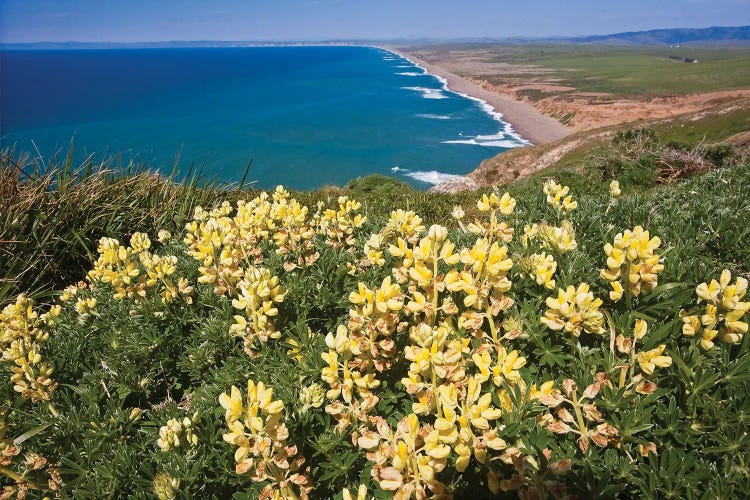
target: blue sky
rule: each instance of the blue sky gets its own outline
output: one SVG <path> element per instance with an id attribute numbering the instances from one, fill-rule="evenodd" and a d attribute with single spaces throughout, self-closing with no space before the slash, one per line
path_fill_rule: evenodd
<path id="1" fill-rule="evenodd" d="M 750 0 L 517 0 L 512 2 L 500 0 L 129 0 L 0 0 L 0 40 L 4 42 L 66 41 L 119 42 L 185 40 L 320 40 L 338 38 L 435 38 L 584 35 L 676 27 L 738 26 L 750 24 Z"/>

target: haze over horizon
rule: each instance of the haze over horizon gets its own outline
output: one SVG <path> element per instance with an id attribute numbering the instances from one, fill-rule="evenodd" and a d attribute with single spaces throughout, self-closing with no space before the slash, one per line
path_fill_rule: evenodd
<path id="1" fill-rule="evenodd" d="M 62 42 L 155 42 L 200 40 L 229 41 L 245 40 L 264 41 L 351 39 L 489 38 L 579 36 L 667 28 L 701 28 L 711 26 L 736 26 L 750 24 L 750 5 L 747 0 L 666 0 L 658 3 L 642 0 L 606 5 L 594 0 L 565 3 L 552 0 L 504 4 L 480 0 L 466 0 L 459 9 L 449 0 L 414 0 L 407 2 L 388 0 L 377 2 L 333 0 L 230 0 L 208 4 L 197 0 L 165 0 L 158 2 L 143 0 L 101 2 L 97 0 L 42 0 L 30 2 L 26 0 L 3 0 L 0 4 L 0 43 Z"/>

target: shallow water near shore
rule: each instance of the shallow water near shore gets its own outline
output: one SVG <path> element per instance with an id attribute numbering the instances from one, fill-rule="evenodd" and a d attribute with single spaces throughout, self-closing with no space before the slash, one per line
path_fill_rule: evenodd
<path id="1" fill-rule="evenodd" d="M 227 182 L 239 182 L 249 161 L 253 161 L 248 180 L 265 189 L 280 183 L 296 189 L 310 189 L 329 184 L 342 185 L 352 178 L 374 173 L 391 175 L 422 189 L 475 169 L 482 160 L 525 142 L 484 103 L 447 91 L 443 82 L 401 57 L 383 49 L 364 47 L 248 47 L 238 48 L 141 49 L 41 51 L 6 51 L 2 53 L 2 101 L 0 105 L 0 138 L 2 145 L 47 156 L 66 151 L 73 137 L 78 160 L 90 155 L 120 155 L 123 161 L 135 160 L 168 170 L 179 156 L 182 172 L 192 163 L 203 168 L 205 176 Z"/>

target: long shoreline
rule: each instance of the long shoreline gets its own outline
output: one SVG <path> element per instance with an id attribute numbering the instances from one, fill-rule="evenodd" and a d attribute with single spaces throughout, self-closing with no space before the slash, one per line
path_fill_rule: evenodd
<path id="1" fill-rule="evenodd" d="M 534 144 L 544 144 L 556 141 L 570 134 L 570 130 L 557 121 L 540 113 L 533 105 L 512 99 L 490 91 L 477 84 L 455 74 L 438 65 L 432 64 L 414 55 L 392 47 L 381 47 L 408 60 L 422 67 L 430 74 L 444 79 L 447 86 L 451 91 L 481 100 L 489 104 L 520 136 Z"/>

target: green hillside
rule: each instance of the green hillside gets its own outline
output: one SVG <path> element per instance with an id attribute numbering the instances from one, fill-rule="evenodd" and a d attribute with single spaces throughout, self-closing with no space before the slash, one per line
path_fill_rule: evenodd
<path id="1" fill-rule="evenodd" d="M 750 489 L 748 469 L 748 302 L 743 301 L 750 267 L 750 230 L 747 226 L 750 162 L 733 147 L 671 142 L 669 149 L 685 161 L 664 165 L 665 151 L 651 129 L 635 129 L 617 134 L 610 146 L 614 161 L 591 161 L 580 171 L 553 169 L 508 186 L 452 195 L 420 193 L 393 179 L 369 177 L 313 192 L 261 191 L 170 180 L 135 169 L 99 172 L 96 164 L 77 169 L 68 162 L 42 170 L 11 151 L 0 156 L 0 349 L 0 401 L 0 482 L 5 494 L 35 497 L 286 498 L 566 497 L 737 498 Z"/>

